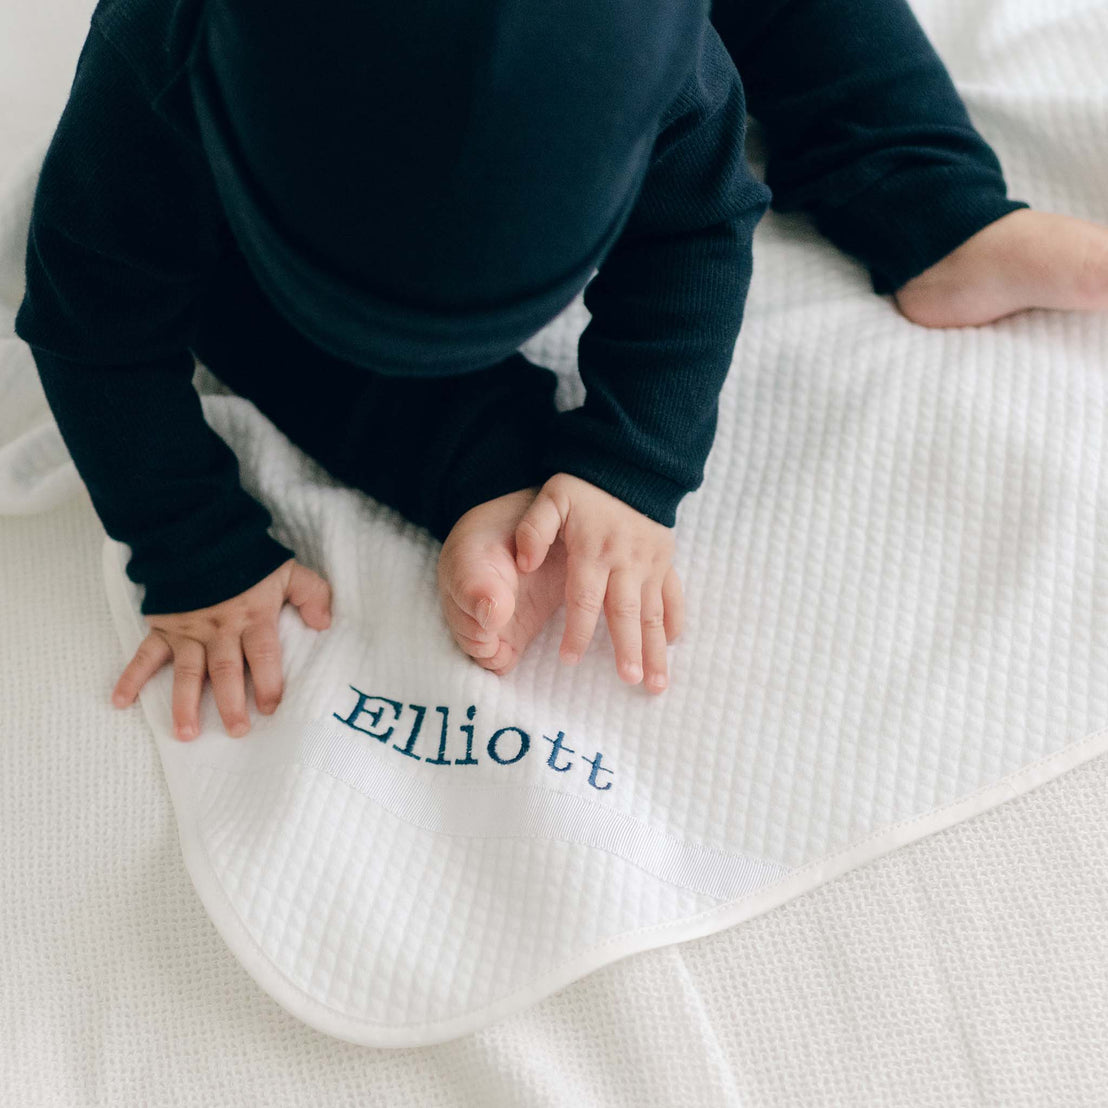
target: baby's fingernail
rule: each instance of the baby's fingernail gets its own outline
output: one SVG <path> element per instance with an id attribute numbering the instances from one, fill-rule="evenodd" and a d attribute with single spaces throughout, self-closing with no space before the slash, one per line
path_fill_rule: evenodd
<path id="1" fill-rule="evenodd" d="M 482 629 L 486 628 L 492 610 L 493 604 L 489 598 L 483 598 L 478 605 L 476 618 Z"/>
<path id="2" fill-rule="evenodd" d="M 196 729 L 190 725 L 185 725 L 178 728 L 177 734 L 179 739 L 183 741 L 188 741 L 194 738 L 197 733 Z"/>
<path id="3" fill-rule="evenodd" d="M 667 684 L 666 676 L 659 674 L 655 674 L 650 678 L 649 683 L 650 687 L 659 691 L 665 688 Z"/>
<path id="4" fill-rule="evenodd" d="M 580 655 L 573 652 L 567 651 L 562 653 L 562 657 L 565 662 L 572 665 L 578 663 L 580 659 Z"/>
<path id="5" fill-rule="evenodd" d="M 115 707 L 120 708 L 126 706 L 127 702 L 126 697 L 121 693 L 114 693 L 111 698 L 112 703 Z"/>
<path id="6" fill-rule="evenodd" d="M 236 738 L 244 736 L 249 730 L 249 724 L 245 722 L 238 722 L 229 729 L 229 735 Z"/>
<path id="7" fill-rule="evenodd" d="M 631 682 L 636 683 L 642 681 L 643 672 L 641 666 L 637 664 L 631 664 L 624 667 L 624 671 Z"/>

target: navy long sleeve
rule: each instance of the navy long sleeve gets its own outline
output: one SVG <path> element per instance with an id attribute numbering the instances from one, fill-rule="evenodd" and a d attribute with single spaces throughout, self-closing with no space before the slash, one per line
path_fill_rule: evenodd
<path id="1" fill-rule="evenodd" d="M 128 575 L 145 587 L 144 613 L 193 610 L 233 596 L 255 583 L 292 555 L 268 533 L 269 512 L 240 487 L 236 456 L 205 422 L 192 382 L 194 360 L 186 347 L 196 295 L 219 250 L 220 231 L 212 191 L 197 153 L 150 106 L 131 66 L 93 26 L 82 52 L 71 93 L 42 167 L 28 239 L 25 297 L 16 321 L 16 332 L 31 345 L 44 390 L 63 437 L 108 535 L 131 546 Z"/>
<path id="2" fill-rule="evenodd" d="M 766 180 L 773 193 L 774 211 L 808 211 L 823 235 L 868 266 L 876 293 L 890 293 L 939 260 L 984 226 L 1027 204 L 1008 199 L 1001 167 L 993 151 L 975 129 L 949 75 L 906 0 L 713 0 L 711 18 L 742 76 L 750 113 L 764 126 L 767 155 Z"/>
<path id="3" fill-rule="evenodd" d="M 746 113 L 741 82 L 716 33 L 708 26 L 698 66 L 664 118 L 653 159 L 635 209 L 621 237 L 586 290 L 584 300 L 592 316 L 579 342 L 578 361 L 587 396 L 581 408 L 559 414 L 546 458 L 553 470 L 568 472 L 600 486 L 657 521 L 672 526 L 680 499 L 699 485 L 715 433 L 719 394 L 733 356 L 752 270 L 751 245 L 754 228 L 768 204 L 769 192 L 749 173 L 744 154 Z"/>

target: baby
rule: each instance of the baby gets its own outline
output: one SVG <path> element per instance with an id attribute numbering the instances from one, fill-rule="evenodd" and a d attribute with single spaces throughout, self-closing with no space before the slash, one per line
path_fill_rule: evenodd
<path id="1" fill-rule="evenodd" d="M 984 324 L 1025 308 L 1108 309 L 1108 229 L 1008 200 L 999 162 L 971 123 L 940 61 L 903 0 L 671 0 L 529 4 L 522 0 L 438 0 L 388 5 L 366 0 L 101 0 L 40 178 L 28 241 L 26 295 L 15 326 L 33 350 L 47 399 L 107 533 L 131 547 L 128 575 L 142 586 L 149 633 L 118 681 L 112 701 L 125 707 L 160 666 L 173 662 L 173 724 L 180 740 L 196 736 L 205 677 L 229 735 L 247 733 L 246 668 L 260 712 L 273 713 L 284 690 L 276 618 L 287 601 L 317 630 L 330 624 L 330 587 L 268 533 L 269 513 L 240 488 L 235 455 L 206 425 L 191 381 L 196 357 L 334 475 L 393 507 L 442 541 L 438 577 L 444 617 L 459 647 L 486 669 L 504 675 L 564 601 L 563 661 L 577 661 L 605 615 L 620 679 L 658 693 L 667 686 L 666 646 L 682 628 L 682 589 L 672 564 L 676 506 L 701 483 L 750 279 L 752 231 L 767 207 L 808 212 L 827 238 L 860 260 L 908 319 L 931 328 Z M 577 351 L 587 398 L 580 409 L 556 412 L 553 375 L 518 350 L 583 290 L 591 318 Z M 763 124 L 768 155 L 765 184 L 752 176 L 743 157 L 747 111 Z"/>

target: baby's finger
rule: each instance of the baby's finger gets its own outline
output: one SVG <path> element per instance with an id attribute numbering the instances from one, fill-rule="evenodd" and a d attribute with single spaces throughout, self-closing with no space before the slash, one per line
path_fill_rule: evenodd
<path id="1" fill-rule="evenodd" d="M 313 571 L 304 566 L 294 562 L 287 587 L 287 600 L 297 608 L 302 619 L 310 627 L 316 630 L 325 630 L 330 626 L 332 593 L 329 583 Z"/>
<path id="2" fill-rule="evenodd" d="M 571 554 L 567 561 L 566 604 L 566 623 L 560 650 L 561 658 L 572 665 L 579 660 L 591 642 L 600 613 L 603 607 L 608 584 L 608 570 L 605 566 Z"/>
<path id="3" fill-rule="evenodd" d="M 172 658 L 173 652 L 163 637 L 151 631 L 140 645 L 118 680 L 112 695 L 112 700 L 116 707 L 125 707 L 133 702 L 138 693 L 150 677 Z"/>
<path id="4" fill-rule="evenodd" d="M 664 603 L 661 589 L 656 581 L 644 582 L 641 618 L 645 680 L 645 686 L 651 693 L 658 693 L 665 689 L 668 682 L 667 667 L 667 638 L 665 626 Z"/>
<path id="5" fill-rule="evenodd" d="M 475 660 L 484 660 L 494 657 L 501 648 L 501 642 L 498 635 L 479 638 L 467 636 L 455 630 L 453 635 L 457 643 L 465 653 Z"/>
<path id="6" fill-rule="evenodd" d="M 541 489 L 516 526 L 515 537 L 517 553 L 517 566 L 521 572 L 531 572 L 541 566 L 550 547 L 555 541 L 563 523 L 563 519 L 553 499 Z"/>
<path id="7" fill-rule="evenodd" d="M 243 633 L 242 648 L 253 679 L 255 701 L 260 712 L 267 715 L 272 714 L 279 704 L 283 693 L 282 654 L 276 626 L 271 623 L 250 626 Z"/>
<path id="8" fill-rule="evenodd" d="M 206 669 L 206 656 L 203 644 L 193 639 L 175 639 L 172 645 L 174 653 L 174 678 L 172 702 L 172 712 L 175 730 L 178 738 L 185 741 L 195 738 L 199 731 L 199 706 Z"/>
<path id="9" fill-rule="evenodd" d="M 637 685 L 643 678 L 642 653 L 641 601 L 642 585 L 638 575 L 628 571 L 616 571 L 609 576 L 604 606 L 609 630 L 615 650 L 618 670 L 622 681 Z"/>
<path id="10" fill-rule="evenodd" d="M 249 718 L 246 710 L 242 642 L 236 634 L 232 637 L 222 637 L 209 644 L 207 651 L 207 667 L 212 683 L 215 700 L 227 734 L 233 737 L 240 737 L 249 730 Z"/>
<path id="11" fill-rule="evenodd" d="M 682 632 L 684 625 L 684 602 L 682 586 L 675 570 L 671 565 L 662 583 L 662 599 L 665 610 L 665 633 L 668 641 L 673 642 Z"/>

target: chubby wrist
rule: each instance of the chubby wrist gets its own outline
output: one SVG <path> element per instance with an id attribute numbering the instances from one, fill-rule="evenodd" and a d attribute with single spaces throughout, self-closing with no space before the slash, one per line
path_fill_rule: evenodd
<path id="1" fill-rule="evenodd" d="M 584 480 L 610 494 L 654 521 L 668 527 L 675 526 L 677 505 L 690 490 L 671 479 L 613 454 L 599 450 L 583 443 L 561 442 L 550 446 L 543 459 L 552 476 L 562 473 Z"/>

